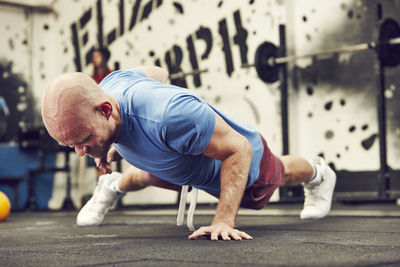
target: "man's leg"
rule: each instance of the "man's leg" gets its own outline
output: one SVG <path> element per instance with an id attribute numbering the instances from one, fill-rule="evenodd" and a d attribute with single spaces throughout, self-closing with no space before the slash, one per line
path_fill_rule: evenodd
<path id="1" fill-rule="evenodd" d="M 121 177 L 117 183 L 117 188 L 119 191 L 126 192 L 137 191 L 142 189 L 148 186 L 154 186 L 166 189 L 174 190 L 180 192 L 181 186 L 170 183 L 159 178 L 147 172 L 141 170 L 133 166 L 131 166 L 123 172 Z"/>
<path id="2" fill-rule="evenodd" d="M 318 219 L 326 216 L 329 212 L 331 207 L 332 197 L 336 182 L 336 175 L 323 159 L 319 157 L 312 161 L 308 161 L 303 158 L 295 156 L 282 156 L 280 158 L 284 166 L 285 172 L 283 181 L 281 185 L 296 185 L 301 183 L 303 185 L 305 197 L 304 207 L 300 214 L 301 219 Z"/>
<path id="3" fill-rule="evenodd" d="M 152 175 L 133 166 L 131 166 L 122 173 L 114 172 L 110 174 L 101 175 L 92 197 L 83 208 L 82 208 L 77 217 L 77 224 L 81 226 L 89 226 L 100 225 L 104 219 L 105 216 L 111 207 L 128 192 L 133 191 L 137 191 L 145 188 L 148 186 L 156 186 L 162 188 L 173 190 L 180 191 L 181 187 L 162 180 L 159 178 Z"/>
<path id="4" fill-rule="evenodd" d="M 314 174 L 314 168 L 306 159 L 296 156 L 287 155 L 279 157 L 281 160 L 284 166 L 285 171 L 283 180 L 281 185 L 298 185 L 302 183 L 307 183 L 313 178 Z"/>

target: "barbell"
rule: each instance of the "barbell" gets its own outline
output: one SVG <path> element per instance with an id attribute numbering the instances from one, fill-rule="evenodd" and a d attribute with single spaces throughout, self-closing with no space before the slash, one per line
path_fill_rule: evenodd
<path id="1" fill-rule="evenodd" d="M 271 83 L 276 82 L 279 78 L 279 66 L 297 60 L 307 58 L 318 58 L 318 57 L 344 53 L 352 53 L 370 49 L 374 49 L 377 53 L 379 60 L 383 66 L 395 67 L 400 63 L 400 27 L 394 19 L 388 18 L 382 22 L 379 28 L 379 33 L 377 41 L 368 42 L 339 48 L 335 48 L 316 52 L 302 55 L 298 55 L 278 57 L 278 48 L 273 43 L 267 42 L 262 43 L 257 49 L 255 55 L 255 63 L 241 66 L 243 68 L 255 67 L 260 78 L 262 80 L 267 83 Z"/>
<path id="2" fill-rule="evenodd" d="M 316 58 L 335 54 L 350 53 L 372 49 L 376 51 L 380 62 L 384 66 L 394 67 L 400 64 L 400 27 L 394 19 L 386 18 L 380 25 L 377 41 L 372 41 L 367 43 L 363 43 L 337 48 L 330 49 L 302 55 L 297 55 L 278 57 L 279 48 L 272 43 L 267 41 L 262 43 L 257 49 L 255 55 L 255 63 L 242 65 L 241 68 L 248 68 L 255 67 L 258 75 L 260 79 L 267 83 L 275 83 L 279 78 L 280 65 L 301 59 L 308 58 Z M 187 76 L 196 75 L 201 73 L 208 72 L 208 69 L 204 69 L 200 70 L 195 70 L 191 72 L 181 72 L 170 74 L 169 79 L 179 79 L 184 78 Z"/>
<path id="3" fill-rule="evenodd" d="M 169 79 L 181 79 L 186 77 L 187 76 L 196 75 L 201 73 L 208 72 L 208 69 L 204 69 L 200 70 L 194 70 L 191 72 L 180 72 L 174 73 L 169 75 Z"/>

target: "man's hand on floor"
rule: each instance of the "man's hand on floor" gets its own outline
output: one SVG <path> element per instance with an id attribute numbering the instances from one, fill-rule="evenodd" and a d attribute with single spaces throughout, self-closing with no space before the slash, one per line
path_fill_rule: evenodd
<path id="1" fill-rule="evenodd" d="M 237 229 L 232 228 L 229 224 L 223 223 L 217 223 L 210 226 L 204 226 L 200 228 L 195 231 L 188 237 L 190 240 L 194 240 L 200 237 L 201 236 L 210 236 L 211 240 L 215 241 L 218 240 L 218 239 L 220 235 L 223 240 L 227 241 L 232 240 L 230 239 L 239 240 L 245 239 L 249 240 L 253 239 L 251 236 L 244 232 Z"/>

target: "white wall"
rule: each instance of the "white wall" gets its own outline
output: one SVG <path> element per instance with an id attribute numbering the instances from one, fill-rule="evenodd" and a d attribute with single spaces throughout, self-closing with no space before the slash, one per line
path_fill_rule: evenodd
<path id="1" fill-rule="evenodd" d="M 77 71 L 76 59 L 78 51 L 82 71 L 91 74 L 92 65 L 86 65 L 85 57 L 92 47 L 98 46 L 99 16 L 103 19 L 103 44 L 111 50 L 110 67 L 117 61 L 122 69 L 142 65 L 153 65 L 157 60 L 162 67 L 167 67 L 166 54 L 177 56 L 171 51 L 174 46 L 179 47 L 183 54 L 181 67 L 185 71 L 192 71 L 186 38 L 192 37 L 199 69 L 210 69 L 201 75 L 201 86 L 196 85 L 192 77 L 186 79 L 187 87 L 196 91 L 212 104 L 235 117 L 256 127 L 266 138 L 275 154 L 281 154 L 282 145 L 279 82 L 267 85 L 259 79 L 254 68 L 242 69 L 240 48 L 234 41 L 236 30 L 234 13 L 240 14 L 242 26 L 247 30 L 248 63 L 254 63 L 255 50 L 263 41 L 269 41 L 278 45 L 278 25 L 283 23 L 287 25 L 288 54 L 300 54 L 369 41 L 374 38 L 373 32 L 376 1 L 345 0 L 341 1 L 293 0 L 247 0 L 214 1 L 208 0 L 178 1 L 143 0 L 139 6 L 135 25 L 130 29 L 136 1 L 124 0 L 122 10 L 119 0 L 78 0 L 74 1 L 55 1 L 53 13 L 33 11 L 30 15 L 25 15 L 26 10 L 0 6 L 1 28 L 0 57 L 3 62 L 13 62 L 13 72 L 21 74 L 27 82 L 36 102 L 40 102 L 45 84 L 53 77 L 64 72 Z M 289 107 L 290 152 L 310 157 L 320 153 L 339 170 L 378 170 L 378 138 L 373 139 L 372 145 L 366 148 L 363 142 L 377 134 L 378 129 L 375 98 L 376 82 L 373 72 L 374 53 L 369 51 L 322 59 L 317 62 L 304 60 L 289 64 L 291 77 Z M 396 68 L 388 71 L 388 147 L 389 163 L 392 168 L 399 168 L 400 142 L 400 123 L 397 115 L 400 98 L 398 72 Z M 126 199 L 126 203 L 175 203 L 177 193 L 148 189 L 142 193 L 132 194 Z M 225 64 L 223 41 L 218 25 L 225 21 L 227 25 L 233 66 L 232 74 L 228 75 Z M 207 43 L 195 35 L 201 27 L 209 29 L 212 37 L 212 48 L 207 58 L 201 58 Z M 388 1 L 383 3 L 386 16 L 398 17 L 399 9 L 394 2 Z M 57 176 L 55 197 L 62 196 L 64 177 Z M 87 178 L 88 182 L 84 192 L 91 192 L 95 175 L 91 169 Z M 153 6 L 147 18 L 141 19 L 149 3 Z M 78 44 L 74 46 L 72 27 L 77 29 Z M 73 194 L 76 199 L 77 171 L 73 175 L 74 183 Z M 40 123 L 40 105 L 36 104 L 36 120 Z M 202 194 L 201 201 L 216 201 Z M 78 159 L 73 159 L 73 165 L 78 168 Z M 53 200 L 54 208 L 62 200 Z M 102 12 L 97 11 L 101 2 Z M 108 41 L 115 30 L 115 37 Z M 325 108 L 330 102 L 331 108 Z M 120 23 L 122 13 L 124 20 Z"/>
<path id="2" fill-rule="evenodd" d="M 192 71 L 187 44 L 187 37 L 192 37 L 200 70 L 208 67 L 208 72 L 201 75 L 201 86 L 196 86 L 191 76 L 186 79 L 187 87 L 196 91 L 209 102 L 231 115 L 256 127 L 266 136 L 273 151 L 280 155 L 282 146 L 279 108 L 280 95 L 276 84 L 268 86 L 258 78 L 255 69 L 241 69 L 241 56 L 239 46 L 233 43 L 236 32 L 234 13 L 240 13 L 241 22 L 248 34 L 246 42 L 248 48 L 247 57 L 248 63 L 253 63 L 255 51 L 260 43 L 267 40 L 276 43 L 278 39 L 277 25 L 285 21 L 285 6 L 279 1 L 199 1 L 162 1 L 161 5 L 157 6 L 158 1 L 153 1 L 153 9 L 146 19 L 140 19 L 149 1 L 142 1 L 139 10 L 136 25 L 129 29 L 136 1 L 124 1 L 124 22 L 121 28 L 119 1 L 101 1 L 102 9 L 104 44 L 111 50 L 110 66 L 119 61 L 120 69 L 129 68 L 139 65 L 153 65 L 158 58 L 162 67 L 167 67 L 165 56 L 175 45 L 180 47 L 183 53 L 182 70 Z M 76 71 L 74 59 L 78 47 L 83 72 L 90 74 L 93 66 L 85 64 L 85 56 L 92 47 L 98 45 L 98 1 L 57 1 L 53 7 L 54 13 L 35 13 L 32 24 L 34 41 L 31 47 L 33 51 L 33 77 L 31 81 L 36 101 L 40 102 L 46 82 L 53 77 L 64 72 Z M 133 194 L 124 201 L 131 203 L 175 203 L 177 194 L 162 191 L 164 196 L 160 197 L 157 189 L 148 189 L 144 193 Z M 226 21 L 233 64 L 233 70 L 229 77 L 226 71 L 222 38 L 219 32 L 220 21 Z M 201 60 L 201 54 L 206 50 L 206 41 L 196 38 L 196 33 L 202 27 L 209 29 L 212 36 L 212 48 L 207 58 Z M 77 28 L 79 46 L 73 46 L 73 23 Z M 115 29 L 115 38 L 112 43 L 108 44 L 108 34 Z M 55 184 L 62 188 L 64 178 L 59 174 Z M 200 201 L 215 201 L 215 199 L 201 194 Z M 77 165 L 77 159 L 72 159 L 73 165 Z M 87 43 L 82 42 L 87 33 Z M 35 110 L 39 113 L 39 104 Z M 73 197 L 77 191 L 73 188 Z M 84 18 L 88 18 L 83 26 Z"/>
<path id="3" fill-rule="evenodd" d="M 320 59 L 320 63 L 315 63 L 310 59 L 296 61 L 298 68 L 296 72 L 298 82 L 295 86 L 296 90 L 292 96 L 298 107 L 291 112 L 292 117 L 291 122 L 297 127 L 291 131 L 292 143 L 294 152 L 309 156 L 322 153 L 328 161 L 334 163 L 337 169 L 355 170 L 377 170 L 379 166 L 379 142 L 377 137 L 371 147 L 367 149 L 361 143 L 378 132 L 377 111 L 375 96 L 377 88 L 377 83 L 373 71 L 374 52 L 369 51 L 347 54 Z M 307 1 L 291 1 L 292 7 L 292 19 L 289 25 L 293 34 L 293 49 L 296 54 L 306 54 L 312 52 L 356 44 L 373 40 L 374 20 L 372 6 L 377 1 L 371 1 L 369 6 L 361 1 L 319 1 L 309 0 Z M 312 94 L 308 93 L 310 89 L 312 88 Z M 330 103 L 332 108 L 326 108 Z"/>

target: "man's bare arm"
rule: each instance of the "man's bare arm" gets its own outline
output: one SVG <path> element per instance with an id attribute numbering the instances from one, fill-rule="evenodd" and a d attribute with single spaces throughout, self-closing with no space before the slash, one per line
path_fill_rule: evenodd
<path id="1" fill-rule="evenodd" d="M 198 228 L 188 239 L 196 239 L 200 236 L 205 235 L 211 235 L 211 240 L 218 240 L 219 235 L 225 240 L 229 240 L 232 238 L 236 240 L 247 239 L 253 239 L 249 235 L 234 228 L 237 213 L 245 188 L 247 182 L 252 155 L 252 150 L 251 145 L 247 139 L 232 128 L 216 113 L 216 121 L 214 131 L 209 144 L 203 154 L 222 161 L 221 172 L 221 189 L 220 198 L 215 216 L 211 226 Z"/>
<path id="2" fill-rule="evenodd" d="M 139 69 L 147 76 L 147 77 L 152 79 L 163 83 L 167 83 L 168 81 L 169 75 L 168 71 L 162 68 L 155 66 L 140 66 L 136 68 Z"/>

